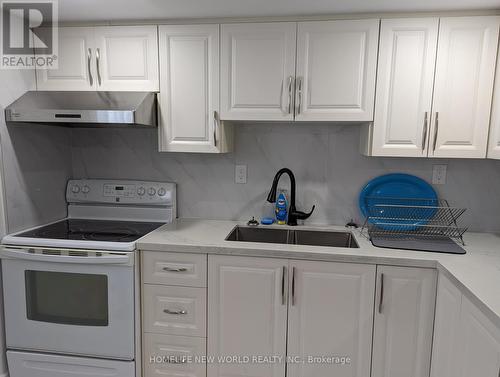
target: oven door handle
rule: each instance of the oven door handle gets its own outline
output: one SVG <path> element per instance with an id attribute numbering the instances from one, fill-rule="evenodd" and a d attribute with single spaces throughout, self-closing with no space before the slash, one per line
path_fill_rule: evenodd
<path id="1" fill-rule="evenodd" d="M 15 259 L 19 259 L 32 261 L 51 262 L 61 263 L 82 264 L 128 264 L 130 260 L 129 255 L 116 255 L 94 256 L 84 257 L 76 256 L 54 255 L 38 254 L 30 253 L 21 249 L 11 249 L 3 247 L 0 252 L 0 256 Z"/>

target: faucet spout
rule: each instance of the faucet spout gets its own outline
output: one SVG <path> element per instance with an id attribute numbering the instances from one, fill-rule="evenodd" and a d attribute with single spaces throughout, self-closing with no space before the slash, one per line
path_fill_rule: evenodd
<path id="1" fill-rule="evenodd" d="M 309 218 L 312 214 L 316 206 L 313 206 L 310 212 L 306 213 L 296 210 L 295 202 L 296 200 L 296 184 L 295 177 L 293 173 L 290 169 L 286 168 L 281 168 L 276 174 L 273 180 L 272 186 L 270 191 L 267 197 L 267 201 L 271 203 L 276 203 L 277 186 L 282 175 L 286 173 L 290 179 L 291 188 L 290 205 L 287 224 L 293 226 L 297 225 L 297 219 L 305 219 Z"/>

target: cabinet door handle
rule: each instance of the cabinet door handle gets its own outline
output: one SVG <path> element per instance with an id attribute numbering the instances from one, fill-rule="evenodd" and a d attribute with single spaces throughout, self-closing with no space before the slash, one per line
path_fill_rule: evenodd
<path id="1" fill-rule="evenodd" d="M 177 310 L 173 311 L 168 309 L 164 309 L 163 311 L 165 314 L 176 315 L 186 315 L 187 313 L 187 311 L 185 310 Z"/>
<path id="2" fill-rule="evenodd" d="M 89 79 L 90 86 L 93 86 L 93 78 L 91 70 L 91 66 L 92 52 L 91 48 L 88 48 L 87 64 Z"/>
<path id="3" fill-rule="evenodd" d="M 214 129 L 213 134 L 214 142 L 214 146 L 217 147 L 217 132 L 218 126 L 217 111 L 215 111 L 213 112 L 214 124 Z"/>
<path id="4" fill-rule="evenodd" d="M 298 77 L 296 81 L 296 88 L 298 99 L 297 110 L 297 114 L 298 116 L 301 112 L 302 108 L 302 78 Z"/>
<path id="5" fill-rule="evenodd" d="M 100 48 L 97 48 L 96 51 L 96 64 L 97 72 L 98 84 L 100 87 L 102 83 L 100 69 Z"/>
<path id="6" fill-rule="evenodd" d="M 439 112 L 436 112 L 435 119 L 435 128 L 433 144 L 433 152 L 435 151 L 437 143 L 438 131 L 439 125 L 439 121 L 438 116 L 439 118 Z"/>
<path id="7" fill-rule="evenodd" d="M 173 357 L 171 356 L 166 358 L 166 362 L 170 364 L 183 364 L 187 363 L 187 358 L 185 357 L 181 357 L 183 358 L 179 359 L 177 357 Z"/>
<path id="8" fill-rule="evenodd" d="M 426 142 L 427 138 L 428 126 L 428 112 L 425 112 L 424 119 L 423 131 L 422 140 L 422 144 L 421 148 L 423 152 L 425 149 Z"/>
<path id="9" fill-rule="evenodd" d="M 286 304 L 285 287 L 285 282 L 287 269 L 286 266 L 283 266 L 282 269 L 282 274 L 281 287 L 282 305 L 284 305 Z"/>
<path id="10" fill-rule="evenodd" d="M 189 269 L 183 267 L 177 268 L 167 267 L 163 267 L 163 271 L 170 272 L 185 272 Z"/>
<path id="11" fill-rule="evenodd" d="M 293 81 L 293 77 L 291 76 L 289 76 L 288 81 L 288 105 L 287 110 L 288 114 L 291 114 L 292 110 L 292 103 L 293 99 L 292 95 Z"/>
<path id="12" fill-rule="evenodd" d="M 385 274 L 381 273 L 380 286 L 380 295 L 378 308 L 378 312 L 381 313 L 382 313 L 383 304 L 384 294 L 384 275 Z"/>
<path id="13" fill-rule="evenodd" d="M 291 295 L 292 306 L 294 306 L 296 301 L 295 294 L 295 289 L 296 271 L 296 267 L 292 267 L 292 297 Z"/>

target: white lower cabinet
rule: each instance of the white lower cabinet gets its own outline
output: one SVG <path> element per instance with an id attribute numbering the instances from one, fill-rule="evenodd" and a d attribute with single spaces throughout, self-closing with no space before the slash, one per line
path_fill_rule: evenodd
<path id="1" fill-rule="evenodd" d="M 468 377 L 472 376 L 491 377 L 498 377 L 500 373 L 500 329 L 493 324 L 486 316 L 445 277 L 440 274 L 438 290 L 436 320 L 435 327 L 431 377 Z"/>
<path id="2" fill-rule="evenodd" d="M 376 293 L 371 377 L 429 377 L 430 367 L 436 287 L 436 271 L 432 269 L 386 266 L 377 266 L 377 286 Z"/>
<path id="3" fill-rule="evenodd" d="M 285 373 L 287 311 L 286 292 L 287 288 L 286 273 L 288 261 L 284 259 L 220 256 L 209 256 L 208 283 L 208 356 L 217 358 L 238 358 L 224 362 L 208 363 L 207 370 L 207 377 L 283 377 Z M 283 358 L 282 363 L 262 363 L 246 362 L 240 358 L 258 356 L 277 356 Z"/>
<path id="4" fill-rule="evenodd" d="M 373 309 L 376 267 L 373 265 L 342 263 L 299 261 L 290 261 L 290 285 L 288 323 L 288 339 L 287 356 L 293 360 L 298 356 L 303 363 L 288 362 L 287 367 L 287 377 L 309 377 L 324 376 L 347 377 L 370 377 L 370 367 L 373 319 Z M 325 357 L 339 357 L 330 360 Z"/>
<path id="5" fill-rule="evenodd" d="M 177 336 L 154 334 L 146 333 L 144 337 L 144 353 L 145 377 L 159 376 L 168 377 L 206 377 L 206 363 L 203 359 L 206 354 L 206 339 L 194 337 Z"/>

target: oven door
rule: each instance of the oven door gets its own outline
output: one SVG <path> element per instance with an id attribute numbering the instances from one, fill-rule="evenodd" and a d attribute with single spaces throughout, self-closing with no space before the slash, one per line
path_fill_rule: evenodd
<path id="1" fill-rule="evenodd" d="M 3 288 L 5 307 L 6 341 L 8 349 L 30 350 L 130 360 L 134 359 L 135 342 L 134 329 L 134 253 L 126 253 L 122 255 L 80 256 L 34 254 L 24 249 L 4 248 L 1 253 L 2 259 Z"/>

